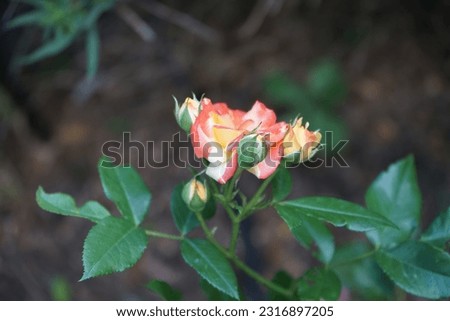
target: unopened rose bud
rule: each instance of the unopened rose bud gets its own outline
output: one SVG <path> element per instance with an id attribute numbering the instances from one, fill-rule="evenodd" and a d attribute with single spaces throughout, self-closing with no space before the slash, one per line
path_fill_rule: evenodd
<path id="1" fill-rule="evenodd" d="M 207 188 L 205 184 L 195 178 L 193 178 L 185 185 L 182 191 L 182 197 L 184 201 L 187 205 L 189 209 L 195 212 L 198 212 L 203 210 L 207 202 L 208 196 L 208 192 Z"/>
<path id="2" fill-rule="evenodd" d="M 239 143 L 238 150 L 238 161 L 239 167 L 247 169 L 250 168 L 264 160 L 267 154 L 267 145 L 262 135 L 256 134 L 251 134 L 242 138 Z"/>
<path id="3" fill-rule="evenodd" d="M 174 110 L 176 120 L 180 127 L 187 132 L 189 132 L 193 123 L 194 123 L 201 109 L 201 104 L 199 100 L 195 96 L 192 98 L 186 98 L 181 107 L 178 102 L 174 96 L 175 104 L 175 112 Z"/>

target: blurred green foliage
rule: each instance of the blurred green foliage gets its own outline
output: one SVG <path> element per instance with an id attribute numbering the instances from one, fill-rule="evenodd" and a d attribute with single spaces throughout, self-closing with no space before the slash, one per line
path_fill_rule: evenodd
<path id="1" fill-rule="evenodd" d="M 16 57 L 13 63 L 15 67 L 32 64 L 41 60 L 58 54 L 68 47 L 79 37 L 84 37 L 86 49 L 86 69 L 88 79 L 92 79 L 97 72 L 100 43 L 97 26 L 97 21 L 102 14 L 114 6 L 116 0 L 22 0 L 18 1 L 27 4 L 31 9 L 15 17 L 7 23 L 7 28 L 30 27 L 37 27 L 43 30 L 42 45 L 30 53 Z"/>
<path id="2" fill-rule="evenodd" d="M 338 109 L 342 104 L 347 95 L 347 86 L 342 69 L 336 62 L 328 59 L 324 59 L 316 64 L 309 70 L 307 78 L 304 84 L 300 84 L 296 82 L 283 73 L 279 72 L 274 72 L 266 76 L 264 82 L 264 89 L 266 94 L 270 100 L 277 104 L 286 106 L 289 110 L 286 116 L 289 118 L 294 118 L 299 115 L 303 117 L 307 121 L 311 123 L 312 129 L 319 129 L 333 132 L 335 140 L 345 139 L 347 136 L 347 129 L 345 123 L 339 117 Z"/>
<path id="3" fill-rule="evenodd" d="M 71 300 L 72 296 L 72 292 L 71 287 L 67 279 L 61 276 L 56 276 L 51 279 L 50 286 L 50 292 L 52 300 L 57 301 L 67 301 Z"/>

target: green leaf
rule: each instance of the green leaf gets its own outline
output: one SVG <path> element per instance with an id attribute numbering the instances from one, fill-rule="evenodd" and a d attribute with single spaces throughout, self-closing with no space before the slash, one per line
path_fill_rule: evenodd
<path id="1" fill-rule="evenodd" d="M 325 60 L 318 64 L 310 70 L 306 84 L 309 91 L 317 102 L 318 101 L 322 107 L 328 109 L 333 107 L 342 102 L 347 93 L 346 84 L 342 70 L 337 63 L 329 60 Z"/>
<path id="2" fill-rule="evenodd" d="M 98 164 L 98 168 L 104 192 L 108 199 L 114 202 L 123 216 L 128 219 L 132 220 L 136 226 L 142 222 L 149 208 L 151 200 L 151 195 L 143 180 L 136 170 L 131 167 L 116 166 L 112 167 L 102 166 L 103 160 L 102 158 Z"/>
<path id="3" fill-rule="evenodd" d="M 171 212 L 173 219 L 178 230 L 184 235 L 186 234 L 199 225 L 199 223 L 195 216 L 195 213 L 190 210 L 187 206 L 182 197 L 182 192 L 184 184 L 182 183 L 176 186 L 172 192 L 170 204 Z"/>
<path id="4" fill-rule="evenodd" d="M 277 202 L 281 201 L 287 197 L 290 193 L 292 189 L 292 178 L 287 168 L 281 167 L 277 170 L 275 177 L 273 178 L 272 185 L 273 202 Z"/>
<path id="5" fill-rule="evenodd" d="M 54 193 L 50 194 L 45 192 L 43 188 L 40 185 L 36 193 L 36 201 L 41 208 L 51 213 L 88 219 L 96 223 L 99 222 L 105 218 L 110 216 L 110 213 L 100 203 L 93 201 L 89 201 L 80 208 L 77 207 L 73 198 L 67 194 L 59 193 Z"/>
<path id="6" fill-rule="evenodd" d="M 417 181 L 413 157 L 409 156 L 389 166 L 388 170 L 380 174 L 371 185 L 368 190 L 365 197 L 367 206 L 369 209 L 382 215 L 394 223 L 399 228 L 384 227 L 367 233 L 368 237 L 375 245 L 388 248 L 396 245 L 408 239 L 417 228 L 419 223 L 421 207 L 421 195 Z"/>
<path id="7" fill-rule="evenodd" d="M 306 216 L 302 218 L 302 224 L 296 227 L 291 230 L 296 239 L 306 248 L 309 249 L 313 246 L 313 242 L 317 245 L 318 253 L 314 255 L 316 255 L 319 260 L 325 264 L 328 264 L 331 260 L 334 254 L 335 247 L 333 235 L 325 225 L 324 223 L 312 218 Z"/>
<path id="8" fill-rule="evenodd" d="M 300 278 L 297 284 L 296 292 L 299 299 L 311 301 L 316 300 L 336 300 L 339 298 L 341 290 L 341 283 L 337 275 L 333 271 L 323 268 L 317 268 L 317 267 L 309 270 Z"/>
<path id="9" fill-rule="evenodd" d="M 352 299 L 377 300 L 391 300 L 395 297 L 393 295 L 394 285 L 390 280 L 383 272 L 374 259 L 374 250 L 366 243 L 360 242 L 343 245 L 337 249 L 330 265 L 338 276 L 344 286 L 350 290 L 352 294 Z"/>
<path id="10" fill-rule="evenodd" d="M 230 296 L 219 290 L 213 286 L 207 281 L 205 279 L 201 278 L 200 283 L 200 287 L 207 297 L 208 302 L 209 301 L 236 301 L 236 299 Z"/>
<path id="11" fill-rule="evenodd" d="M 17 65 L 26 65 L 31 64 L 43 59 L 57 54 L 61 52 L 71 44 L 74 39 L 75 34 L 67 33 L 57 28 L 55 35 L 52 40 L 47 42 L 33 52 L 27 55 L 18 57 L 14 62 Z"/>
<path id="12" fill-rule="evenodd" d="M 278 271 L 275 275 L 272 280 L 272 282 L 285 289 L 289 289 L 293 286 L 295 281 L 294 278 L 285 271 Z M 280 294 L 279 293 L 269 289 L 268 296 L 269 294 L 269 300 L 274 301 L 288 301 L 293 300 L 293 298 Z"/>
<path id="13" fill-rule="evenodd" d="M 176 186 L 172 192 L 170 204 L 171 212 L 173 218 L 176 226 L 179 231 L 184 235 L 188 233 L 193 229 L 199 225 L 199 223 L 194 212 L 189 209 L 186 204 L 182 198 L 182 191 L 185 183 L 181 183 Z M 211 218 L 215 214 L 216 210 L 216 204 L 213 197 L 209 197 L 205 207 L 202 212 L 202 216 L 206 219 Z"/>
<path id="14" fill-rule="evenodd" d="M 102 2 L 96 3 L 94 7 L 90 9 L 86 16 L 85 17 L 83 23 L 83 27 L 87 29 L 88 29 L 99 19 L 102 14 L 110 9 L 115 5 L 116 1 L 117 0 L 103 0 Z"/>
<path id="15" fill-rule="evenodd" d="M 201 239 L 184 239 L 181 244 L 181 253 L 186 263 L 196 270 L 199 275 L 219 290 L 236 299 L 239 299 L 237 280 L 233 270 L 231 266 L 224 255 L 209 242 Z"/>
<path id="16" fill-rule="evenodd" d="M 450 256 L 449 254 L 426 243 L 415 241 L 408 241 L 395 248 L 382 250 L 378 251 L 376 258 L 377 262 L 386 274 L 400 287 L 406 291 L 415 295 L 431 299 L 445 298 L 450 297 Z"/>
<path id="17" fill-rule="evenodd" d="M 111 215 L 106 208 L 105 208 L 99 203 L 95 201 L 88 201 L 87 203 L 80 208 L 80 213 L 82 213 L 86 216 L 88 216 L 92 218 L 97 218 L 96 223 L 97 223 L 104 218 L 108 217 Z"/>
<path id="18" fill-rule="evenodd" d="M 447 246 L 450 246 L 450 206 L 446 212 L 441 213 L 431 224 L 422 236 L 421 240 L 443 249 Z"/>
<path id="19" fill-rule="evenodd" d="M 94 78 L 97 72 L 99 61 L 99 54 L 100 48 L 99 50 L 100 43 L 97 26 L 95 24 L 87 31 L 86 40 L 86 63 L 87 79 L 91 80 Z"/>
<path id="20" fill-rule="evenodd" d="M 147 289 L 158 295 L 165 300 L 170 301 L 180 301 L 182 298 L 182 294 L 179 290 L 175 289 L 170 285 L 166 282 L 161 280 L 151 280 L 146 286 Z"/>
<path id="21" fill-rule="evenodd" d="M 45 15 L 42 11 L 36 10 L 34 11 L 28 12 L 20 15 L 16 17 L 11 20 L 6 24 L 6 28 L 10 29 L 24 26 L 32 24 L 40 24 Z"/>
<path id="22" fill-rule="evenodd" d="M 287 224 L 293 229 L 300 225 L 304 216 L 325 221 L 339 227 L 344 226 L 353 231 L 365 231 L 386 226 L 395 226 L 386 218 L 374 212 L 368 210 L 357 204 L 339 199 L 328 197 L 307 197 L 303 198 L 281 202 L 275 205 L 275 207 L 279 214 L 291 223 Z M 296 217 L 298 215 L 298 221 Z"/>
<path id="23" fill-rule="evenodd" d="M 134 265 L 142 255 L 147 245 L 147 236 L 143 230 L 137 227 L 129 220 L 113 217 L 111 216 L 101 221 L 90 230 L 84 242 L 83 257 L 84 273 L 80 281 L 98 276 L 122 271 Z"/>
<path id="24" fill-rule="evenodd" d="M 317 255 L 320 260 L 325 264 L 329 263 L 333 256 L 335 247 L 334 242 L 334 237 L 324 224 L 324 223 L 314 218 L 304 215 L 300 215 L 295 211 L 283 207 L 275 206 L 278 213 L 288 226 L 295 238 L 299 241 L 301 245 L 308 249 L 310 249 L 315 241 L 319 251 Z"/>

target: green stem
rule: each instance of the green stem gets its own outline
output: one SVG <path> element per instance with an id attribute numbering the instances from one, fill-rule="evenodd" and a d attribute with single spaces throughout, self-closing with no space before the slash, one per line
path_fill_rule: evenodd
<path id="1" fill-rule="evenodd" d="M 228 215 L 232 221 L 235 220 L 236 216 L 235 212 L 232 209 L 229 205 L 225 203 L 225 204 L 221 202 L 221 203 Z"/>
<path id="2" fill-rule="evenodd" d="M 289 297 L 291 296 L 291 292 L 281 287 L 267 279 L 240 260 L 235 256 L 232 259 L 235 265 L 252 278 L 256 281 L 265 286 L 269 289 L 282 295 Z"/>
<path id="3" fill-rule="evenodd" d="M 206 223 L 203 217 L 200 212 L 195 212 L 196 217 L 199 222 L 202 229 L 207 239 L 223 254 L 228 258 L 232 258 L 229 252 L 215 239 L 213 234 L 206 224 Z"/>
<path id="4" fill-rule="evenodd" d="M 146 235 L 153 237 L 168 239 L 173 240 L 181 241 L 185 238 L 182 236 L 176 235 L 160 232 L 152 230 L 145 230 Z"/>
<path id="5" fill-rule="evenodd" d="M 238 217 L 238 220 L 241 221 L 248 217 L 249 216 L 254 212 L 254 208 L 257 204 L 257 203 L 264 192 L 269 185 L 271 181 L 275 176 L 276 174 L 276 170 L 274 173 L 265 180 L 264 181 L 258 189 L 250 201 L 247 203 Z"/>
<path id="6" fill-rule="evenodd" d="M 233 255 L 235 255 L 237 243 L 239 237 L 240 225 L 240 221 L 236 218 L 232 220 L 232 229 L 230 243 L 229 248 L 229 252 Z"/>
<path id="7" fill-rule="evenodd" d="M 231 201 L 231 199 L 237 179 L 239 178 L 244 168 L 238 167 L 235 173 L 231 179 L 224 194 L 225 200 L 230 201 Z"/>
<path id="8" fill-rule="evenodd" d="M 364 253 L 349 260 L 341 262 L 335 263 L 337 264 L 330 264 L 329 266 L 330 268 L 334 268 L 340 266 L 345 265 L 359 261 L 369 257 L 375 254 L 376 252 L 376 250 L 371 250 L 371 251 Z"/>
<path id="9" fill-rule="evenodd" d="M 229 206 L 237 180 L 240 176 L 243 170 L 242 168 L 238 168 L 236 172 L 227 186 L 224 192 L 224 198 L 215 198 L 220 202 L 227 212 L 232 222 L 232 229 L 229 249 L 224 248 L 214 237 L 212 232 L 207 225 L 200 212 L 196 212 L 195 214 L 206 237 L 216 248 L 235 264 L 235 266 L 252 278 L 269 289 L 282 295 L 290 297 L 292 293 L 269 280 L 251 268 L 238 258 L 235 253 L 240 229 L 240 222 L 252 213 L 261 196 L 269 185 L 275 174 L 275 172 L 263 182 L 253 197 L 246 205 L 240 214 L 237 216 L 233 209 Z M 215 195 L 221 193 L 213 181 L 210 185 L 214 191 Z"/>
<path id="10" fill-rule="evenodd" d="M 209 229 L 200 213 L 196 212 L 195 214 L 206 237 L 216 248 L 236 265 L 240 269 L 249 276 L 261 284 L 262 284 L 273 291 L 286 296 L 290 296 L 291 292 L 281 287 L 267 279 L 257 272 L 252 269 L 238 258 L 235 254 L 229 251 L 222 246 L 214 237 L 210 229 Z"/>
<path id="11" fill-rule="evenodd" d="M 210 179 L 208 179 L 208 185 L 213 189 L 213 193 L 216 194 L 220 194 L 220 192 L 214 180 Z"/>
<path id="12" fill-rule="evenodd" d="M 231 220 L 235 220 L 234 219 L 236 216 L 235 212 L 232 209 L 228 204 L 227 202 L 223 202 L 223 201 L 221 198 L 217 197 L 215 197 L 216 201 L 220 203 L 224 208 Z M 209 186 L 213 189 L 213 193 L 219 196 L 220 192 L 216 185 L 214 181 L 209 184 Z"/>
<path id="13" fill-rule="evenodd" d="M 233 209 L 229 205 L 233 200 L 231 199 L 236 181 L 240 176 L 242 172 L 242 168 L 238 168 L 236 172 L 233 176 L 231 180 L 228 184 L 222 198 L 217 196 L 216 199 L 223 207 L 227 213 L 232 223 L 232 228 L 230 242 L 228 250 L 230 254 L 234 255 L 236 249 L 239 233 L 240 226 L 240 222 L 236 219 L 237 215 Z M 219 190 L 214 182 L 211 182 L 210 185 L 212 188 L 214 193 L 218 195 L 219 194 Z"/>

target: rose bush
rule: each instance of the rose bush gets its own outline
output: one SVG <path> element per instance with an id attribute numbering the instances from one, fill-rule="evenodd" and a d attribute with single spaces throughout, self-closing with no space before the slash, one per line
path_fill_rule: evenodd
<path id="1" fill-rule="evenodd" d="M 199 100 L 194 97 L 185 100 L 180 107 L 176 101 L 175 116 L 180 127 L 190 133 L 196 156 L 205 160 L 207 170 L 197 171 L 190 180 L 174 187 L 170 200 L 170 210 L 177 233 L 173 234 L 156 230 L 150 216 L 146 219 L 153 197 L 138 172 L 126 164 L 111 167 L 105 157 L 97 164 L 105 196 L 115 204 L 120 215 L 116 215 L 98 202 L 92 200 L 79 207 L 70 195 L 59 193 L 48 193 L 40 186 L 36 193 L 36 200 L 41 208 L 53 213 L 89 219 L 94 225 L 86 237 L 83 249 L 83 280 L 123 270 L 137 264 L 152 237 L 180 242 L 180 253 L 185 262 L 199 274 L 201 287 L 209 299 L 246 300 L 246 292 L 235 272 L 239 270 L 267 289 L 267 298 L 273 300 L 337 300 L 345 288 L 355 294 L 355 298 L 380 299 L 405 298 L 403 290 L 414 295 L 432 299 L 450 297 L 450 256 L 447 251 L 450 240 L 450 208 L 437 217 L 422 234 L 420 221 L 421 197 L 412 155 L 400 160 L 378 176 L 367 189 L 364 206 L 337 198 L 325 196 L 306 196 L 288 199 L 292 189 L 292 179 L 287 169 L 292 162 L 298 163 L 311 159 L 320 143 L 322 135 L 317 131 L 310 131 L 308 123 L 299 118 L 292 123 L 278 122 L 275 113 L 258 100 L 248 112 L 229 108 L 225 103 L 213 103 L 207 97 Z M 298 242 L 315 256 L 317 263 L 304 272 L 295 271 L 292 275 L 282 270 L 269 279 L 239 259 L 239 241 L 243 222 L 261 210 L 273 208 Z M 163 280 L 152 280 L 146 287 L 166 300 L 180 300 L 182 293 Z M 330 225 L 366 235 L 366 240 L 359 238 L 357 242 L 337 247 Z M 247 195 L 240 189 L 239 178 L 245 169 L 263 180 L 253 195 Z M 212 225 L 211 220 L 217 212 L 229 217 L 229 235 L 227 244 L 216 238 L 216 230 L 227 231 L 222 225 Z M 200 236 L 191 232 L 199 229 L 203 232 Z M 217 206 L 225 211 L 217 211 Z"/>

